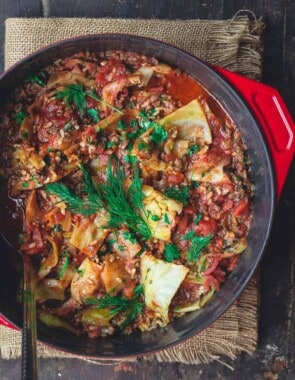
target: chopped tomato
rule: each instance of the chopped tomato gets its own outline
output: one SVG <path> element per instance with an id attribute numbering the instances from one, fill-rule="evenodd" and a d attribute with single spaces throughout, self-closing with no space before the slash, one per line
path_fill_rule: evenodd
<path id="1" fill-rule="evenodd" d="M 208 220 L 201 220 L 194 229 L 195 233 L 200 236 L 214 235 L 216 232 L 218 227 L 217 223 L 215 219 L 212 218 Z"/>
<path id="2" fill-rule="evenodd" d="M 26 253 L 27 254 L 33 255 L 39 253 L 43 250 L 44 246 L 44 241 L 42 240 L 42 236 L 41 232 L 39 228 L 35 226 L 31 226 L 27 228 L 25 232 L 26 236 L 26 241 L 21 245 L 20 249 Z"/>
<path id="3" fill-rule="evenodd" d="M 192 205 L 188 205 L 190 206 L 186 206 L 183 211 L 184 213 L 189 214 L 194 214 L 195 212 L 195 211 Z"/>
<path id="4" fill-rule="evenodd" d="M 97 103 L 98 103 L 96 100 L 89 96 L 86 97 L 87 102 L 87 106 L 90 108 L 95 108 L 97 107 Z"/>
<path id="5" fill-rule="evenodd" d="M 229 199 L 229 200 L 224 201 L 222 208 L 222 211 L 225 212 L 229 210 L 233 207 L 234 203 L 233 201 Z"/>
<path id="6" fill-rule="evenodd" d="M 184 174 L 180 172 L 175 172 L 177 173 L 169 174 L 165 175 L 164 178 L 166 184 L 172 186 L 178 185 L 182 183 L 184 179 Z"/>
<path id="7" fill-rule="evenodd" d="M 134 296 L 134 292 L 136 285 L 136 280 L 131 280 L 133 281 L 128 282 L 124 287 L 122 291 L 123 296 L 129 299 L 130 299 Z"/>
<path id="8" fill-rule="evenodd" d="M 103 85 L 107 84 L 109 82 L 124 78 L 126 77 L 126 68 L 124 64 L 115 59 L 111 59 L 103 66 L 99 67 L 96 75 L 95 79 L 98 84 Z"/>
<path id="9" fill-rule="evenodd" d="M 59 125 L 57 126 L 62 127 L 71 119 L 72 115 L 72 111 L 69 109 L 65 111 L 64 107 L 61 101 L 62 100 L 56 99 L 51 100 L 45 103 L 44 103 L 39 112 L 40 112 L 40 120 L 42 120 L 43 124 L 49 123 L 50 122 L 54 125 Z"/>
<path id="10" fill-rule="evenodd" d="M 222 260 L 220 263 L 221 268 L 229 272 L 232 272 L 236 267 L 239 259 L 239 255 L 236 255 L 232 257 L 227 259 Z"/>
<path id="11" fill-rule="evenodd" d="M 218 254 L 214 255 L 214 257 L 212 257 L 212 259 L 211 263 L 208 268 L 204 271 L 204 275 L 208 275 L 212 273 L 217 267 L 219 264 L 220 260 L 220 256 L 221 255 Z"/>
<path id="12" fill-rule="evenodd" d="M 177 229 L 180 234 L 184 234 L 188 225 L 189 218 L 188 214 L 185 213 L 178 223 L 177 228 Z"/>
<path id="13" fill-rule="evenodd" d="M 210 288 L 212 288 L 217 291 L 220 287 L 220 282 L 216 277 L 211 274 L 205 276 L 204 287 L 206 291 L 210 290 Z"/>
<path id="14" fill-rule="evenodd" d="M 237 203 L 233 210 L 233 214 L 234 216 L 239 217 L 247 215 L 249 212 L 249 205 L 248 200 L 241 200 L 241 201 Z"/>
<path id="15" fill-rule="evenodd" d="M 225 273 L 221 268 L 217 267 L 213 272 L 214 277 L 221 283 L 223 283 L 225 280 Z"/>
<path id="16" fill-rule="evenodd" d="M 93 127 L 92 126 L 88 126 L 85 131 L 82 132 L 82 140 L 83 140 L 89 143 L 90 142 L 92 143 L 96 141 L 97 135 Z"/>
<path id="17" fill-rule="evenodd" d="M 152 92 L 159 93 L 163 92 L 164 88 L 163 86 L 156 86 L 158 87 L 153 87 L 149 88 L 149 91 Z"/>

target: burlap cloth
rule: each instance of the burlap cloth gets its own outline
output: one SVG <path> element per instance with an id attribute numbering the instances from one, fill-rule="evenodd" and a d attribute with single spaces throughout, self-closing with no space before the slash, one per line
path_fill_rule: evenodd
<path id="1" fill-rule="evenodd" d="M 261 20 L 249 21 L 248 16 L 237 16 L 233 19 L 220 21 L 194 20 L 177 21 L 159 20 L 120 19 L 67 19 L 63 18 L 47 19 L 7 19 L 6 24 L 5 63 L 6 68 L 38 48 L 61 39 L 74 36 L 97 33 L 116 32 L 135 34 L 159 39 L 178 46 L 186 50 L 204 60 L 257 79 L 261 77 L 261 55 L 262 51 L 261 36 L 263 25 Z M 257 278 L 254 278 L 236 302 L 224 313 L 222 317 L 204 331 L 183 343 L 145 358 L 150 359 L 156 358 L 159 361 L 169 361 L 193 364 L 215 360 L 222 361 L 223 355 L 234 359 L 238 353 L 245 351 L 250 354 L 254 352 L 257 344 L 258 330 L 258 289 Z M 21 334 L 17 331 L 0 326 L 0 344 L 1 356 L 6 359 L 19 357 L 21 353 Z M 38 356 L 43 357 L 72 357 L 74 356 L 38 343 Z"/>

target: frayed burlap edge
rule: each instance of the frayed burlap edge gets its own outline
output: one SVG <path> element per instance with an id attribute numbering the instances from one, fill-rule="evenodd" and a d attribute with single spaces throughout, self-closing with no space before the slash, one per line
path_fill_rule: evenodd
<path id="1" fill-rule="evenodd" d="M 197 56 L 206 62 L 216 64 L 228 69 L 248 76 L 254 79 L 261 77 L 261 32 L 264 24 L 260 18 L 250 22 L 246 15 L 237 15 L 233 19 L 227 20 L 156 20 L 122 19 L 106 19 L 60 18 L 40 19 L 14 18 L 6 20 L 5 67 L 7 68 L 25 56 L 46 45 L 63 39 L 80 35 L 103 33 L 124 33 L 144 36 L 159 39 L 179 47 Z M 25 42 L 20 45 L 20 40 Z"/>
<path id="2" fill-rule="evenodd" d="M 257 322 L 258 318 L 257 305 L 259 304 L 258 295 L 258 276 L 256 275 L 250 282 L 248 286 L 234 304 L 220 318 L 204 331 L 180 344 L 157 353 L 145 356 L 145 360 L 152 360 L 156 359 L 161 362 L 179 362 L 189 364 L 193 364 L 208 363 L 214 359 L 225 364 L 221 357 L 225 356 L 231 359 L 235 359 L 238 354 L 243 351 L 249 354 L 254 353 L 257 343 L 258 336 L 257 331 Z M 8 359 L 20 357 L 21 353 L 21 332 L 9 329 L 0 325 L 0 341 L 1 343 L 0 352 L 2 359 Z M 115 364 L 119 362 L 124 362 L 137 361 L 136 357 L 128 359 L 108 360 L 96 360 L 90 357 L 83 357 L 66 353 L 55 349 L 38 342 L 38 357 L 78 358 L 90 362 L 100 364 Z"/>
<path id="3" fill-rule="evenodd" d="M 173 21 L 165 20 L 91 19 L 6 19 L 5 67 L 7 68 L 26 55 L 45 45 L 62 39 L 79 35 L 114 32 L 135 34 L 159 39 L 184 49 L 210 63 L 219 65 L 254 79 L 261 79 L 261 58 L 262 52 L 261 35 L 263 28 L 263 23 L 261 19 L 249 21 L 248 17 L 239 15 L 230 20 L 177 20 Z M 258 300 L 257 279 L 254 278 L 241 296 L 224 315 L 211 326 L 196 336 L 180 344 L 152 355 L 145 356 L 146 360 L 154 360 L 169 362 L 178 362 L 190 364 L 207 363 L 214 359 L 223 362 L 222 355 L 234 359 L 239 352 L 244 351 L 250 354 L 254 352 L 257 344 L 257 306 Z M 17 331 L 0 326 L 0 353 L 2 358 L 6 359 L 19 357 L 21 353 L 21 334 Z M 78 358 L 90 362 L 107 365 L 136 360 L 137 358 L 116 360 L 96 360 L 69 354 L 38 343 L 38 357 Z"/>

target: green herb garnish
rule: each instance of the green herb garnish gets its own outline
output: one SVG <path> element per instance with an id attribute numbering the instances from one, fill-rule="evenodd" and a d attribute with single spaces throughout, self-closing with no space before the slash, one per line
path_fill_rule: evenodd
<path id="1" fill-rule="evenodd" d="M 127 155 L 125 156 L 124 157 L 124 161 L 127 163 L 131 164 L 135 164 L 138 160 L 136 156 L 131 155 Z"/>
<path id="2" fill-rule="evenodd" d="M 191 190 L 198 188 L 200 186 L 200 182 L 192 180 L 190 185 L 190 189 L 193 189 Z"/>
<path id="3" fill-rule="evenodd" d="M 187 252 L 187 258 L 189 262 L 194 261 L 196 261 L 199 257 L 202 250 L 212 241 L 213 237 L 212 235 L 208 235 L 204 237 L 200 236 L 194 236 L 192 239 L 191 244 Z"/>
<path id="4" fill-rule="evenodd" d="M 67 251 L 63 251 L 62 255 L 63 261 L 60 267 L 58 272 L 57 279 L 60 279 L 64 274 L 70 263 L 69 255 Z"/>
<path id="5" fill-rule="evenodd" d="M 31 82 L 35 82 L 36 83 L 42 87 L 46 86 L 45 85 L 44 81 L 43 81 L 36 75 L 29 75 L 29 78 L 28 76 L 27 81 Z"/>
<path id="6" fill-rule="evenodd" d="M 127 127 L 128 126 L 124 123 L 122 122 L 124 121 L 120 120 L 117 122 L 117 125 L 118 129 L 123 130 L 125 130 Z"/>
<path id="7" fill-rule="evenodd" d="M 161 126 L 155 123 L 154 124 L 154 130 L 150 136 L 150 140 L 154 142 L 158 145 L 167 139 L 168 135 L 168 132 Z"/>
<path id="8" fill-rule="evenodd" d="M 113 147 L 117 144 L 113 141 L 108 141 L 110 142 L 107 142 L 106 146 L 108 149 Z"/>
<path id="9" fill-rule="evenodd" d="M 186 186 L 180 186 L 179 188 L 173 187 L 168 188 L 163 194 L 169 198 L 175 199 L 184 204 L 185 206 L 188 202 L 189 198 L 189 188 Z"/>
<path id="10" fill-rule="evenodd" d="M 72 104 L 77 108 L 81 115 L 82 114 L 83 114 L 87 103 L 86 98 L 86 93 L 83 89 L 82 85 L 80 84 L 71 84 L 69 85 L 64 87 L 64 89 L 57 92 L 56 91 L 55 97 L 58 99 L 62 100 L 67 104 L 65 105 L 70 106 Z"/>
<path id="11" fill-rule="evenodd" d="M 85 195 L 82 199 L 62 183 L 51 183 L 45 186 L 46 191 L 59 197 L 61 201 L 65 202 L 70 211 L 77 214 L 88 215 L 94 214 L 104 207 L 110 215 L 109 228 L 117 228 L 124 224 L 134 232 L 141 234 L 143 238 L 147 239 L 151 237 L 151 232 L 145 220 L 142 215 L 146 215 L 143 206 L 143 201 L 144 195 L 142 191 L 142 181 L 139 177 L 138 168 L 134 165 L 134 176 L 129 187 L 125 189 L 124 184 L 125 178 L 125 174 L 118 164 L 118 162 L 113 170 L 110 161 L 108 162 L 106 183 L 96 184 L 83 165 L 79 165 L 83 175 L 84 191 Z"/>
<path id="12" fill-rule="evenodd" d="M 47 184 L 44 189 L 49 193 L 53 194 L 59 197 L 61 201 L 66 203 L 68 208 L 71 212 L 83 215 L 90 215 L 95 213 L 99 211 L 103 206 L 102 196 L 101 195 L 98 188 L 94 183 L 84 166 L 81 165 L 80 168 L 83 174 L 84 190 L 87 196 L 84 200 L 78 196 L 62 183 L 56 183 L 58 182 Z"/>
<path id="13" fill-rule="evenodd" d="M 24 139 L 28 139 L 29 135 L 29 132 L 28 131 L 24 131 L 22 134 L 22 138 Z"/>
<path id="14" fill-rule="evenodd" d="M 137 241 L 133 234 L 131 232 L 123 231 L 122 234 L 125 239 L 130 241 L 131 243 L 135 244 Z"/>
<path id="15" fill-rule="evenodd" d="M 170 223 L 167 213 L 165 213 L 164 216 L 164 221 L 166 224 L 170 224 Z"/>
<path id="16" fill-rule="evenodd" d="M 98 123 L 100 119 L 99 117 L 98 110 L 95 108 L 89 108 L 87 111 L 88 116 L 90 116 L 95 123 Z"/>
<path id="17" fill-rule="evenodd" d="M 62 226 L 61 224 L 55 224 L 51 229 L 52 232 L 59 232 L 63 231 Z"/>
<path id="18" fill-rule="evenodd" d="M 68 124 L 65 124 L 64 128 L 63 128 L 65 132 L 69 132 L 73 130 L 74 128 L 74 126 L 70 123 L 66 123 Z"/>
<path id="19" fill-rule="evenodd" d="M 153 221 L 159 221 L 161 218 L 159 216 L 155 215 L 151 215 L 150 219 Z"/>
<path id="20" fill-rule="evenodd" d="M 112 296 L 107 292 L 103 297 L 99 299 L 93 298 L 89 298 L 83 301 L 88 305 L 93 305 L 100 309 L 104 309 L 109 308 L 111 314 L 115 315 L 121 312 L 125 314 L 125 319 L 121 327 L 124 328 L 128 325 L 135 319 L 136 319 L 137 315 L 142 313 L 143 309 L 142 294 L 143 296 L 143 284 L 136 286 L 134 293 L 134 296 L 129 299 L 125 297 L 121 296 Z"/>
<path id="21" fill-rule="evenodd" d="M 195 233 L 192 229 L 192 231 L 190 231 L 183 236 L 182 239 L 183 240 L 191 240 L 193 237 L 194 239 Z"/>
<path id="22" fill-rule="evenodd" d="M 202 213 L 198 213 L 194 220 L 194 224 L 198 224 L 202 218 Z"/>
<path id="23" fill-rule="evenodd" d="M 77 268 L 75 271 L 78 275 L 78 279 L 80 279 L 84 273 L 84 270 L 80 269 Z"/>
<path id="24" fill-rule="evenodd" d="M 139 142 L 138 146 L 138 150 L 144 150 L 148 151 L 149 150 L 149 146 L 145 143 L 143 142 Z"/>
<path id="25" fill-rule="evenodd" d="M 124 114 L 124 112 L 117 108 L 113 106 L 107 102 L 99 98 L 98 97 L 95 92 L 96 91 L 92 90 L 91 91 L 87 93 L 87 97 L 88 96 L 101 103 L 112 109 L 122 115 Z"/>
<path id="26" fill-rule="evenodd" d="M 147 239 L 151 237 L 151 232 L 146 222 L 141 215 L 144 211 L 143 204 L 143 200 L 144 196 L 142 190 L 142 180 L 139 178 L 137 166 L 134 166 L 134 176 L 130 185 L 125 191 L 124 186 L 125 174 L 117 162 L 113 170 L 109 160 L 107 170 L 107 179 L 105 184 L 101 184 L 101 188 L 105 199 L 106 208 L 110 215 L 109 228 L 116 228 L 125 223 L 133 232 L 138 232 L 142 237 Z"/>
<path id="27" fill-rule="evenodd" d="M 17 113 L 15 117 L 16 121 L 17 121 L 18 125 L 21 125 L 24 120 L 28 115 L 27 113 L 21 111 Z"/>
<path id="28" fill-rule="evenodd" d="M 178 248 L 175 244 L 166 244 L 164 254 L 165 260 L 168 262 L 173 262 L 173 260 L 181 258 L 180 257 L 180 252 Z"/>
<path id="29" fill-rule="evenodd" d="M 27 188 L 29 186 L 28 182 L 22 182 L 22 186 L 23 188 Z"/>
<path id="30" fill-rule="evenodd" d="M 188 155 L 190 156 L 195 153 L 199 152 L 200 148 L 199 145 L 193 145 L 189 147 L 188 151 Z"/>

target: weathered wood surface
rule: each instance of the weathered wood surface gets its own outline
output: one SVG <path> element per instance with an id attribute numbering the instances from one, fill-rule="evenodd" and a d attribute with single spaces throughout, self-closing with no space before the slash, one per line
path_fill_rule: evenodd
<path id="1" fill-rule="evenodd" d="M 294 227 L 294 203 L 295 183 L 293 166 L 277 209 L 271 239 L 261 264 L 261 297 L 259 341 L 258 351 L 251 357 L 243 353 L 235 362 L 227 361 L 234 369 L 233 371 L 219 363 L 195 366 L 172 363 L 170 364 L 148 363 L 141 361 L 133 364 L 110 366 L 99 366 L 74 360 L 58 359 L 39 359 L 40 379 L 114 379 L 118 380 L 157 379 L 226 379 L 230 380 L 267 379 L 295 379 L 295 367 L 294 354 L 295 338 Z M 295 10 L 295 0 L 139 0 L 22 0 L 18 1 L 0 0 L 0 42 L 2 48 L 4 43 L 4 20 L 9 17 L 111 17 L 187 19 L 194 18 L 226 19 L 234 16 L 239 9 L 248 9 L 266 21 L 264 64 L 264 82 L 277 88 L 281 93 L 294 117 L 295 113 L 295 24 L 294 20 Z M 11 380 L 20 378 L 20 360 L 4 361 L 0 360 L 0 379 Z M 0 57 L 0 71 L 3 70 L 3 53 L 1 48 Z"/>

